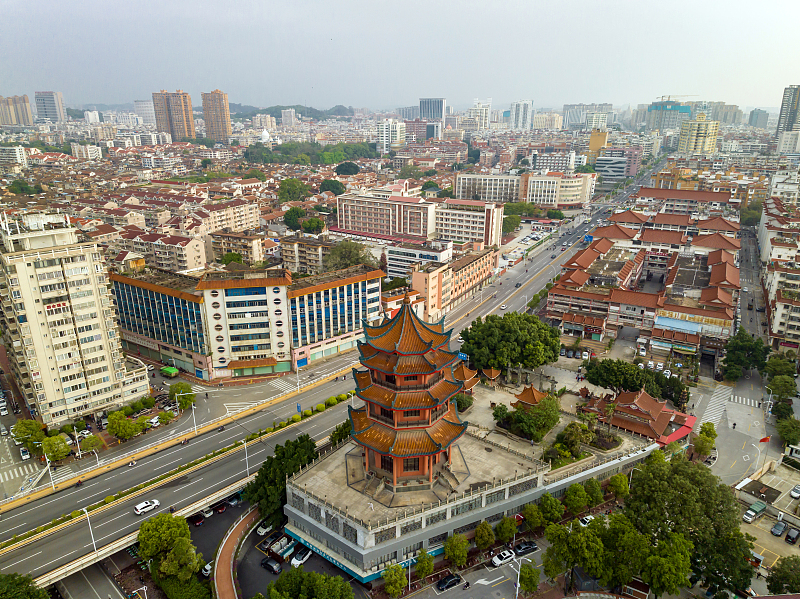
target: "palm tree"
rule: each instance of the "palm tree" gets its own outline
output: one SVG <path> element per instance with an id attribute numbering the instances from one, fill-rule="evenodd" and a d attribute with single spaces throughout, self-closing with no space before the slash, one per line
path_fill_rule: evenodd
<path id="1" fill-rule="evenodd" d="M 616 406 L 615 403 L 607 403 L 604 410 L 609 433 L 610 435 L 611 429 L 611 421 L 616 410 Z"/>

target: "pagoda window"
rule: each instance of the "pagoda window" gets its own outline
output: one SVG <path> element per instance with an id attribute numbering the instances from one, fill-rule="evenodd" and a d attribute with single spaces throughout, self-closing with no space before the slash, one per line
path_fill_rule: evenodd
<path id="1" fill-rule="evenodd" d="M 393 468 L 394 462 L 392 456 L 387 456 L 381 455 L 381 469 L 388 472 L 393 472 Z"/>
<path id="2" fill-rule="evenodd" d="M 416 472 L 420 470 L 419 457 L 413 458 L 405 458 L 403 461 L 403 472 Z"/>
<path id="3" fill-rule="evenodd" d="M 392 420 L 394 419 L 393 413 L 392 411 L 385 408 L 380 408 L 380 415 L 385 418 Z"/>
<path id="4" fill-rule="evenodd" d="M 395 375 L 387 375 L 389 374 L 385 375 L 384 376 L 385 381 L 389 383 L 394 384 L 396 383 L 396 379 Z"/>
<path id="5" fill-rule="evenodd" d="M 408 410 L 404 411 L 403 416 L 406 418 L 419 417 L 420 415 L 420 410 Z"/>
<path id="6" fill-rule="evenodd" d="M 405 380 L 408 381 L 417 381 L 419 377 L 416 375 L 412 376 L 409 376 L 405 377 Z"/>

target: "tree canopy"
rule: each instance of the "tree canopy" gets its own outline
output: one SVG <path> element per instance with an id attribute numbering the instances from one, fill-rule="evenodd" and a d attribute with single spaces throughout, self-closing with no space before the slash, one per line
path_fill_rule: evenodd
<path id="1" fill-rule="evenodd" d="M 332 193 L 337 196 L 345 193 L 346 189 L 343 183 L 337 180 L 327 179 L 320 184 L 319 189 L 320 193 L 328 191 Z"/>
<path id="2" fill-rule="evenodd" d="M 358 165 L 352 162 L 348 161 L 349 162 L 344 162 L 338 165 L 335 170 L 336 174 L 342 176 L 350 176 L 358 174 L 361 171 Z"/>
<path id="3" fill-rule="evenodd" d="M 776 428 L 779 434 L 785 443 L 792 445 L 796 445 L 800 444 L 800 420 L 793 417 L 788 417 L 779 419 L 776 424 Z"/>
<path id="4" fill-rule="evenodd" d="M 382 574 L 382 577 L 384 581 L 384 589 L 391 598 L 396 599 L 400 597 L 407 583 L 406 574 L 405 570 L 402 565 L 395 563 L 385 568 Z"/>
<path id="5" fill-rule="evenodd" d="M 319 218 L 314 217 L 302 222 L 302 230 L 306 233 L 313 234 L 317 234 L 321 233 L 324 229 L 325 225 L 324 221 Z"/>
<path id="6" fill-rule="evenodd" d="M 221 262 L 224 266 L 233 262 L 241 264 L 244 261 L 240 253 L 234 252 L 228 252 L 221 258 Z"/>
<path id="7" fill-rule="evenodd" d="M 520 216 L 516 215 L 510 215 L 504 217 L 502 225 L 502 230 L 505 235 L 512 232 L 520 225 L 521 221 Z"/>
<path id="8" fill-rule="evenodd" d="M 771 569 L 766 579 L 768 591 L 773 595 L 792 594 L 800 593 L 800 556 L 794 555 L 779 558 L 775 565 Z"/>
<path id="9" fill-rule="evenodd" d="M 128 419 L 122 410 L 108 413 L 108 424 L 107 429 L 108 433 L 122 440 L 130 439 L 141 431 L 140 427 L 135 421 Z"/>
<path id="10" fill-rule="evenodd" d="M 643 389 L 654 398 L 669 399 L 679 405 L 682 400 L 682 394 L 684 386 L 677 377 L 666 378 L 663 373 L 645 369 L 641 369 L 636 365 L 620 359 L 606 359 L 602 360 L 592 359 L 586 365 L 586 379 L 592 384 L 611 389 L 616 393 L 623 391 L 636 391 Z"/>
<path id="11" fill-rule="evenodd" d="M 351 425 L 349 420 L 346 421 L 337 426 L 333 430 L 330 435 L 330 443 L 334 446 L 348 438 L 349 438 L 351 430 Z"/>
<path id="12" fill-rule="evenodd" d="M 17 179 L 8 186 L 8 191 L 16 195 L 32 195 L 42 193 L 44 189 L 38 183 L 33 186 L 29 185 L 24 179 Z"/>
<path id="13" fill-rule="evenodd" d="M 296 231 L 300 229 L 301 227 L 299 219 L 305 216 L 305 210 L 299 207 L 295 206 L 284 212 L 284 224 L 289 228 Z"/>
<path id="14" fill-rule="evenodd" d="M 745 371 L 754 368 L 764 372 L 766 365 L 766 358 L 770 351 L 770 347 L 765 345 L 760 337 L 754 339 L 742 326 L 726 345 L 727 354 L 723 360 L 723 375 L 726 380 L 735 381 L 742 377 Z"/>
<path id="15" fill-rule="evenodd" d="M 138 535 L 141 556 L 145 559 L 152 559 L 158 563 L 158 571 L 161 576 L 171 576 L 183 583 L 188 582 L 200 569 L 204 564 L 202 554 L 198 553 L 192 544 L 189 528 L 185 518 L 166 513 L 161 513 L 142 522 Z"/>
<path id="16" fill-rule="evenodd" d="M 463 535 L 457 533 L 447 538 L 444 544 L 444 551 L 445 555 L 455 567 L 462 567 L 466 562 L 468 554 L 469 543 Z"/>
<path id="17" fill-rule="evenodd" d="M 177 401 L 180 410 L 185 410 L 191 406 L 194 403 L 196 395 L 189 383 L 185 382 L 179 382 L 170 385 L 168 395 L 171 402 Z"/>
<path id="18" fill-rule="evenodd" d="M 503 316 L 489 315 L 485 319 L 477 318 L 470 327 L 462 331 L 461 335 L 464 340 L 461 351 L 469 355 L 472 365 L 477 368 L 490 367 L 500 369 L 521 364 L 526 368 L 534 368 L 546 363 L 557 361 L 560 349 L 560 340 L 558 330 L 543 323 L 535 315 L 507 312 Z"/>
<path id="19" fill-rule="evenodd" d="M 674 533 L 682 535 L 694 548 L 691 556 L 693 569 L 709 583 L 730 590 L 746 588 L 754 572 L 748 560 L 752 546 L 752 537 L 741 532 L 739 506 L 729 487 L 724 484 L 704 465 L 689 462 L 680 454 L 669 460 L 649 460 L 634 471 L 630 494 L 625 502 L 625 514 L 639 531 L 655 545 L 663 543 L 678 543 L 669 536 Z"/>
<path id="20" fill-rule="evenodd" d="M 769 376 L 771 378 L 782 375 L 793 377 L 796 371 L 795 361 L 787 359 L 784 354 L 775 354 L 770 356 L 766 363 L 765 369 L 764 369 Z"/>
<path id="21" fill-rule="evenodd" d="M 0 597 L 12 599 L 49 599 L 50 595 L 45 589 L 37 586 L 33 581 L 32 576 L 23 576 L 17 573 L 10 573 L 6 574 L 0 574 Z"/>
<path id="22" fill-rule="evenodd" d="M 269 456 L 263 463 L 255 479 L 244 488 L 243 495 L 250 503 L 258 503 L 261 515 L 272 519 L 273 525 L 277 525 L 282 517 L 282 509 L 286 501 L 286 493 L 285 484 L 287 475 L 292 475 L 317 457 L 315 442 L 305 433 L 294 440 L 287 440 L 284 446 L 276 445 L 273 457 Z"/>
<path id="23" fill-rule="evenodd" d="M 13 426 L 13 434 L 14 438 L 22 443 L 29 451 L 33 451 L 37 448 L 36 443 L 41 443 L 45 436 L 43 425 L 36 420 L 28 419 L 23 419 L 16 422 Z"/>
<path id="24" fill-rule="evenodd" d="M 46 455 L 50 462 L 56 462 L 68 456 L 70 452 L 70 449 L 63 437 L 59 435 L 60 436 L 47 437 L 42 440 L 42 452 Z"/>
<path id="25" fill-rule="evenodd" d="M 310 571 L 305 571 L 302 566 L 298 568 L 286 568 L 278 579 L 268 585 L 265 596 L 271 599 L 309 599 L 314 598 L 337 599 L 353 599 L 354 595 L 352 588 L 346 579 L 339 576 L 332 576 Z"/>
<path id="26" fill-rule="evenodd" d="M 248 147 L 244 153 L 244 160 L 255 163 L 325 164 L 330 165 L 363 157 L 368 158 L 376 158 L 377 154 L 374 149 L 374 144 L 361 143 L 349 144 L 343 143 L 325 146 L 310 142 L 287 142 L 272 149 L 259 142 Z M 355 174 L 359 171 L 351 173 L 340 173 L 337 166 L 337 174 Z"/>
<path id="27" fill-rule="evenodd" d="M 797 393 L 797 389 L 795 380 L 793 376 L 781 375 L 776 376 L 770 381 L 769 386 L 773 393 L 773 398 L 777 401 L 785 401 L 791 397 L 794 397 Z"/>
<path id="28" fill-rule="evenodd" d="M 354 242 L 345 240 L 338 243 L 335 247 L 331 248 L 330 252 L 323 257 L 323 264 L 327 272 L 328 271 L 338 270 L 360 264 L 367 264 L 371 266 L 377 266 L 377 263 L 367 246 Z"/>
<path id="29" fill-rule="evenodd" d="M 292 201 L 299 201 L 312 195 L 310 188 L 303 182 L 295 178 L 289 178 L 281 180 L 279 188 L 278 198 L 281 203 Z"/>

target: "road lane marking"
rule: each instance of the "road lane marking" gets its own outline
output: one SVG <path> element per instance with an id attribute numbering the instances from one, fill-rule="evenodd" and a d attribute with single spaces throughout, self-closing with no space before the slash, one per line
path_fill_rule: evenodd
<path id="1" fill-rule="evenodd" d="M 491 585 L 493 587 L 497 586 L 508 580 L 509 579 L 504 577 L 501 581 L 495 584 Z"/>
<path id="2" fill-rule="evenodd" d="M 729 468 L 733 468 L 735 464 L 736 464 L 738 460 L 735 460 L 731 465 Z"/>
<path id="3" fill-rule="evenodd" d="M 15 565 L 42 553 L 42 551 L 38 552 L 30 555 L 17 561 L 7 565 L 4 569 L 8 569 Z"/>

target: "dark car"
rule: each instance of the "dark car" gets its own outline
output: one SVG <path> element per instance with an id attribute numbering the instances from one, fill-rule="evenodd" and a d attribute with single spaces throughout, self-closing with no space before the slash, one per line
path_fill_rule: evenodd
<path id="1" fill-rule="evenodd" d="M 556 258 L 556 254 L 552 254 L 551 256 L 551 260 L 552 259 Z"/>
<path id="2" fill-rule="evenodd" d="M 188 518 L 188 521 L 195 526 L 200 526 L 204 523 L 205 517 L 201 514 L 194 514 Z"/>
<path id="3" fill-rule="evenodd" d="M 444 591 L 453 587 L 461 583 L 461 576 L 454 574 L 450 574 L 442 579 L 437 583 L 437 589 L 440 591 Z"/>
<path id="4" fill-rule="evenodd" d="M 258 548 L 265 553 L 269 553 L 269 546 L 275 543 L 283 534 L 282 530 L 274 530 L 260 543 L 258 544 Z"/>
<path id="5" fill-rule="evenodd" d="M 565 356 L 566 354 L 566 348 L 564 347 L 562 347 L 560 351 L 560 356 Z"/>
<path id="6" fill-rule="evenodd" d="M 566 357 L 571 358 L 573 357 L 573 350 L 568 350 L 566 356 Z"/>
<path id="7" fill-rule="evenodd" d="M 213 510 L 214 510 L 218 513 L 224 513 L 227 508 L 227 504 L 223 501 L 221 501 L 211 506 Z"/>
<path id="8" fill-rule="evenodd" d="M 798 539 L 800 536 L 800 531 L 796 528 L 791 528 L 786 532 L 785 542 L 793 545 L 797 543 Z"/>
<path id="9" fill-rule="evenodd" d="M 267 557 L 262 559 L 260 564 L 262 568 L 265 568 L 273 574 L 278 575 L 282 572 L 282 568 L 280 564 L 275 560 L 271 558 Z"/>
<path id="10" fill-rule="evenodd" d="M 778 537 L 782 536 L 787 529 L 789 524 L 782 520 L 775 523 L 775 524 L 771 529 L 771 534 Z"/>
<path id="11" fill-rule="evenodd" d="M 756 308 L 757 313 L 758 312 L 765 312 L 765 307 L 760 307 Z"/>
<path id="12" fill-rule="evenodd" d="M 235 494 L 230 496 L 224 500 L 229 506 L 233 507 L 237 506 L 240 502 L 239 494 Z"/>
<path id="13" fill-rule="evenodd" d="M 524 541 L 517 544 L 514 548 L 516 555 L 520 556 L 525 555 L 539 550 L 538 546 L 535 542 L 531 541 Z"/>
<path id="14" fill-rule="evenodd" d="M 515 288 L 517 288 L 521 287 L 522 284 L 519 282 L 515 284 Z"/>

